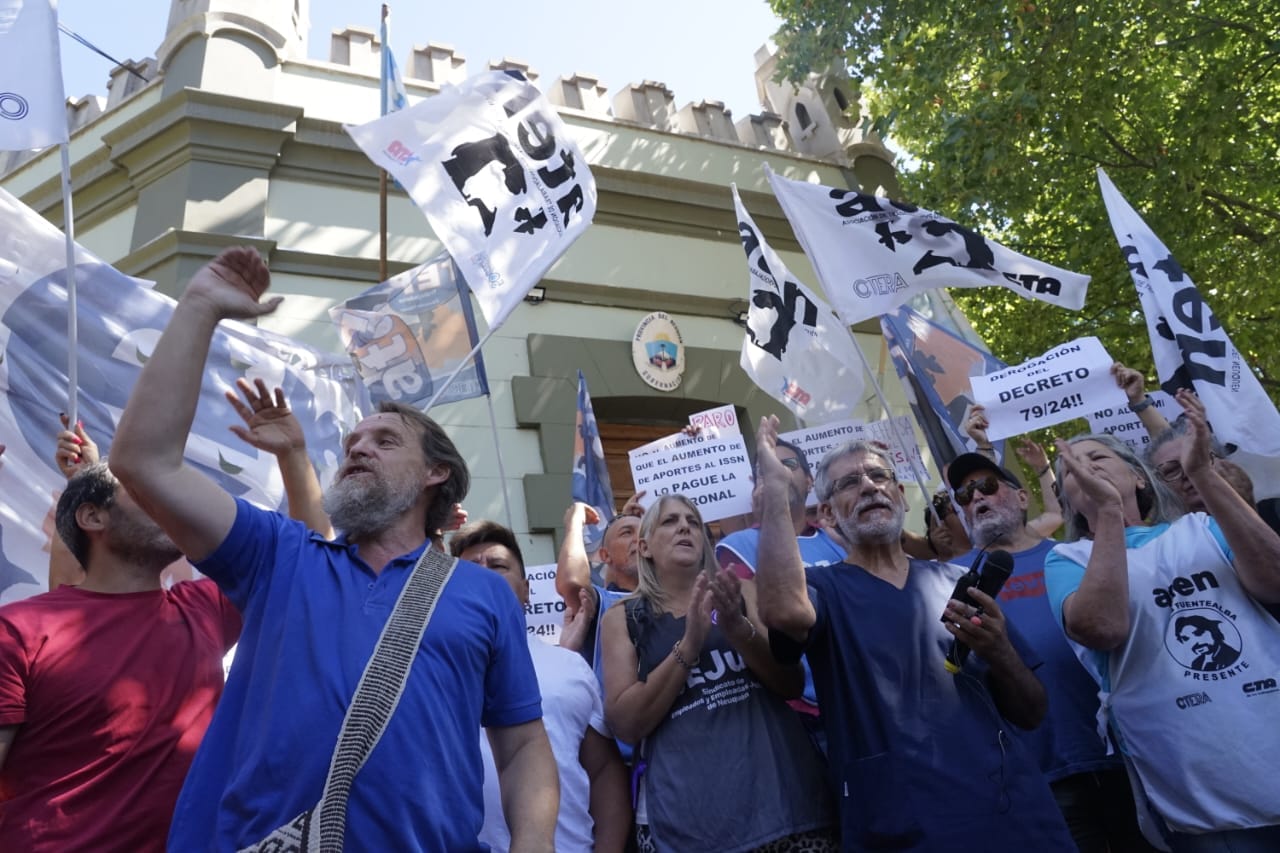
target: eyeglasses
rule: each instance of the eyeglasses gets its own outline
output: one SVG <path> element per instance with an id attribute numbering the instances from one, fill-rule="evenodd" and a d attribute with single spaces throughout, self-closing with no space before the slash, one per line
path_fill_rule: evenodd
<path id="1" fill-rule="evenodd" d="M 989 475 L 983 478 L 972 481 L 955 490 L 954 495 L 956 503 L 962 507 L 968 506 L 973 500 L 975 491 L 981 492 L 983 495 L 990 496 L 996 493 L 1000 486 L 1001 481 L 996 475 Z"/>
<path id="2" fill-rule="evenodd" d="M 864 478 L 878 486 L 896 480 L 896 474 L 892 469 L 881 467 L 872 467 L 861 473 L 856 472 L 848 474 L 836 480 L 832 485 L 830 493 L 832 495 L 857 487 Z"/>
<path id="3" fill-rule="evenodd" d="M 1167 483 L 1177 483 L 1186 475 L 1179 461 L 1175 460 L 1170 460 L 1155 467 L 1155 472 L 1161 479 Z M 1220 458 L 1217 454 L 1210 453 L 1210 464 L 1213 465 L 1216 460 Z"/>

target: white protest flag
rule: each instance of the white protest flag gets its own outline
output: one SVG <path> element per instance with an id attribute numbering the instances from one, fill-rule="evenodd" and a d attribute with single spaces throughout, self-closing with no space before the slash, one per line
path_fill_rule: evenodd
<path id="1" fill-rule="evenodd" d="M 1089 277 L 1044 263 L 1015 252 L 933 212 L 905 203 L 859 192 L 786 179 L 766 168 L 772 188 L 835 309 L 847 326 L 892 311 L 923 290 L 939 287 L 974 287 L 1000 285 L 1028 297 L 1073 310 L 1083 307 Z"/>
<path id="2" fill-rule="evenodd" d="M 747 332 L 742 346 L 740 364 L 749 377 L 763 390 L 806 421 L 817 423 L 850 418 L 864 388 L 861 364 L 852 335 L 827 304 L 793 276 L 765 240 L 741 201 L 735 184 L 732 189 L 740 237 L 748 258 L 749 288 Z"/>
<path id="3" fill-rule="evenodd" d="M 1171 394 L 1181 387 L 1193 387 L 1204 404 L 1215 435 L 1226 444 L 1233 444 L 1252 454 L 1280 457 L 1280 415 L 1254 374 L 1192 282 L 1169 251 L 1115 187 L 1102 169 L 1098 168 L 1098 180 L 1117 240 L 1134 282 L 1146 320 L 1156 369 L 1163 390 Z"/>
<path id="4" fill-rule="evenodd" d="M 62 233 L 7 192 L 0 192 L 0 437 L 7 446 L 0 469 L 0 604 L 46 590 L 51 528 L 48 515 L 65 481 L 53 462 L 54 443 L 67 386 L 66 274 Z M 186 458 L 234 495 L 277 509 L 284 504 L 283 484 L 274 457 L 240 442 L 227 428 L 242 421 L 223 395 L 240 378 L 261 378 L 270 387 L 279 386 L 302 425 L 310 458 L 324 483 L 337 471 L 341 436 L 354 426 L 360 393 L 349 358 L 319 352 L 301 343 L 245 323 L 224 320 L 212 340 L 196 416 L 186 447 Z M 80 304 L 79 349 L 79 418 L 104 455 L 109 454 L 117 421 L 142 368 L 173 313 L 174 300 L 126 276 L 77 245 L 75 259 Z"/>
<path id="5" fill-rule="evenodd" d="M 57 27 L 56 4 L 53 0 L 0 0 L 0 150 L 20 150 L 41 148 L 69 141 Z"/>
<path id="6" fill-rule="evenodd" d="M 531 83 L 508 72 L 494 71 L 474 76 L 458 86 L 446 86 L 439 94 L 360 126 L 346 126 L 346 130 L 369 158 L 395 178 L 409 193 L 457 263 L 477 299 L 491 330 L 497 327 L 558 258 L 589 225 L 596 211 L 596 187 L 583 155 L 552 106 Z"/>

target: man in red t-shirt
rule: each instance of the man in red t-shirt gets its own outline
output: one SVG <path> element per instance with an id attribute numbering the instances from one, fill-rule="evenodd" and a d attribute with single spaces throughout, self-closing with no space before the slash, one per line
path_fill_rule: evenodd
<path id="1" fill-rule="evenodd" d="M 101 463 L 87 464 L 71 478 L 57 505 L 57 533 L 86 570 L 85 582 L 0 607 L 0 850 L 47 851 L 163 851 L 176 798 L 223 688 L 222 656 L 238 639 L 241 617 L 210 581 L 182 582 L 165 591 L 159 574 L 180 552 Z"/>

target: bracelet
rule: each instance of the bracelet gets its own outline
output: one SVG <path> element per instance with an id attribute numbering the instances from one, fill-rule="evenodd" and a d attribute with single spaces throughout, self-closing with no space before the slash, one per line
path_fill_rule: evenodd
<path id="1" fill-rule="evenodd" d="M 750 628 L 750 635 L 742 642 L 747 643 L 755 639 L 758 633 L 755 625 L 751 622 L 752 621 L 743 614 L 742 618 Z"/>
<path id="2" fill-rule="evenodd" d="M 994 452 L 995 449 L 993 445 L 978 445 L 975 449 L 979 452 Z"/>
<path id="3" fill-rule="evenodd" d="M 1043 468 L 1037 471 L 1037 478 L 1041 477 L 1050 472 L 1052 468 L 1052 463 L 1047 463 Z"/>
<path id="4" fill-rule="evenodd" d="M 672 653 L 679 665 L 683 667 L 686 671 L 690 672 L 696 667 L 697 658 L 692 664 L 682 656 L 680 649 L 680 642 L 678 639 L 672 648 Z"/>
<path id="5" fill-rule="evenodd" d="M 1128 406 L 1131 412 L 1137 414 L 1154 405 L 1154 401 L 1148 393 L 1142 400 L 1137 403 L 1130 403 Z"/>

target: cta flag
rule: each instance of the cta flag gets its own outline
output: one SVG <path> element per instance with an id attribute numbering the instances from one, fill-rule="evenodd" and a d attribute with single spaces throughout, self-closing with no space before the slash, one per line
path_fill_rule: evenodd
<path id="1" fill-rule="evenodd" d="M 764 239 L 741 201 L 735 184 L 732 189 L 740 237 L 747 256 L 749 279 L 747 332 L 742 347 L 740 363 L 747 375 L 762 389 L 807 422 L 818 423 L 851 418 L 864 389 L 863 371 L 852 335 L 827 304 L 794 277 Z"/>
<path id="2" fill-rule="evenodd" d="M 381 64 L 380 87 L 381 102 L 380 114 L 384 115 L 404 108 L 408 104 L 406 90 L 391 47 L 389 32 L 389 8 L 384 3 L 381 24 Z"/>
<path id="3" fill-rule="evenodd" d="M 1216 436 L 1225 443 L 1234 445 L 1252 454 L 1280 457 L 1280 414 L 1188 275 L 1184 272 L 1172 254 L 1124 198 L 1100 167 L 1097 178 L 1121 252 L 1133 278 L 1146 319 L 1156 370 L 1163 390 L 1172 395 L 1180 387 L 1192 387 L 1204 404 Z"/>
<path id="4" fill-rule="evenodd" d="M 963 432 L 963 424 L 969 408 L 973 403 L 970 378 L 1006 368 L 1006 364 L 988 352 L 903 305 L 895 312 L 881 317 L 882 331 L 895 366 L 906 391 L 913 412 L 924 433 L 931 452 L 940 470 L 958 455 L 975 449 L 975 443 Z M 993 442 L 998 454 L 1003 458 L 1003 442 Z"/>
<path id="5" fill-rule="evenodd" d="M 586 382 L 580 370 L 578 376 L 577 408 L 573 450 L 572 499 L 585 503 L 595 508 L 600 518 L 597 524 L 584 526 L 583 535 L 587 555 L 593 555 L 600 546 L 606 528 L 615 515 L 612 489 L 603 449 Z"/>
<path id="6" fill-rule="evenodd" d="M 20 150 L 42 148 L 69 140 L 60 59 L 55 0 L 0 0 L 0 150 Z"/>
<path id="7" fill-rule="evenodd" d="M 770 183 L 803 248 L 813 264 L 825 292 L 847 326 L 889 312 L 922 291 L 938 287 L 1004 286 L 1026 297 L 1075 310 L 1083 306 L 1089 277 L 1044 263 L 1015 252 L 933 212 L 905 203 L 859 192 L 786 179 L 766 168 Z"/>
<path id="8" fill-rule="evenodd" d="M 341 339 L 375 406 L 382 401 L 401 402 L 423 410 L 434 394 L 437 379 L 445 379 L 474 348 L 477 337 L 469 296 L 448 253 L 441 253 L 428 262 L 397 275 L 330 309 L 330 316 L 338 328 Z M 473 361 L 459 373 L 436 403 L 441 404 L 488 394 L 487 380 L 481 355 L 478 350 Z"/>
<path id="9" fill-rule="evenodd" d="M 585 158 L 554 109 L 534 86 L 516 73 L 496 71 L 477 75 L 457 86 L 446 86 L 440 94 L 361 126 L 346 126 L 348 133 L 373 162 L 397 179 L 417 204 L 458 265 L 475 295 L 490 328 L 496 328 L 590 223 L 596 210 L 596 188 Z"/>
<path id="10" fill-rule="evenodd" d="M 0 465 L 0 604 L 46 590 L 53 506 L 65 483 L 53 460 L 55 436 L 68 394 L 64 234 L 9 194 L 0 189 L 0 436 L 7 447 Z M 240 378 L 261 378 L 270 387 L 280 386 L 306 433 L 309 455 L 324 483 L 338 468 L 341 436 L 355 425 L 358 386 L 348 359 L 319 352 L 288 338 L 241 322 L 223 321 L 215 333 L 186 457 L 232 493 L 268 507 L 281 508 L 285 494 L 275 458 L 238 441 L 227 427 L 242 421 L 223 395 Z M 105 456 L 109 454 L 117 422 L 140 371 L 173 313 L 174 300 L 124 275 L 77 246 L 75 270 L 80 311 L 79 336 L 79 416 Z"/>

